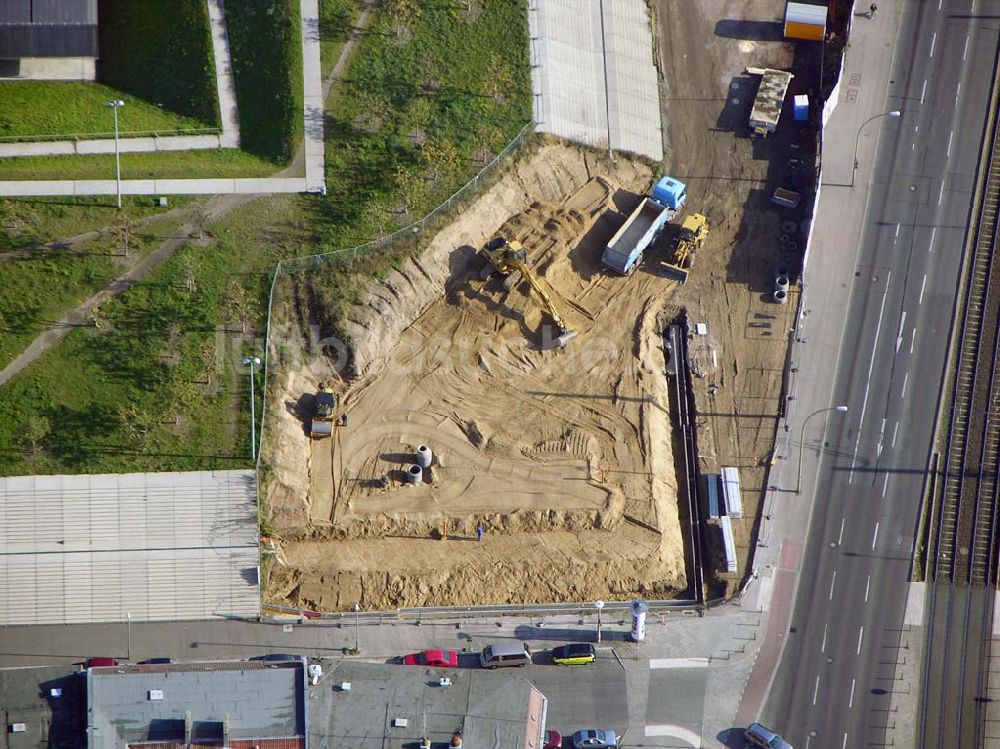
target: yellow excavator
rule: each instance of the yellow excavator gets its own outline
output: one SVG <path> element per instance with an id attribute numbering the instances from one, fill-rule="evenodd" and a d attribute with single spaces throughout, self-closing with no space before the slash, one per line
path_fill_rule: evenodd
<path id="1" fill-rule="evenodd" d="M 518 241 L 511 242 L 500 234 L 484 246 L 482 252 L 487 258 L 492 268 L 504 276 L 503 286 L 506 291 L 512 290 L 523 280 L 527 281 L 531 288 L 541 301 L 545 309 L 561 334 L 554 341 L 557 346 L 563 347 L 579 333 L 570 330 L 555 305 L 550 295 L 539 283 L 534 274 L 527 265 L 527 251 Z M 486 266 L 484 279 L 492 274 L 492 270 Z"/>

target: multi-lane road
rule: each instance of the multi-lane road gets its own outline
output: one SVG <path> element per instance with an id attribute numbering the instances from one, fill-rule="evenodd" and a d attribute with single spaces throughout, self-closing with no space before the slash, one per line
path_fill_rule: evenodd
<path id="1" fill-rule="evenodd" d="M 883 744 L 907 596 L 910 566 L 951 327 L 959 273 L 998 46 L 1000 3 L 994 0 L 931 0 L 905 3 L 884 111 L 902 110 L 900 119 L 880 118 L 866 127 L 882 127 L 862 237 L 852 287 L 831 403 L 849 405 L 848 413 L 829 419 L 826 445 L 814 487 L 815 501 L 787 643 L 764 713 L 795 747 L 851 747 Z M 837 200 L 837 191 L 850 188 L 827 186 L 822 199 Z"/>

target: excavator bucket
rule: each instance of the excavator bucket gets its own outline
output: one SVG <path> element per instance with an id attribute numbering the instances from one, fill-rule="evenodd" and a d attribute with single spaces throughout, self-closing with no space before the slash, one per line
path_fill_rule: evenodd
<path id="1" fill-rule="evenodd" d="M 663 272 L 663 276 L 676 280 L 682 285 L 686 282 L 689 274 L 689 270 L 678 266 L 665 263 L 662 264 Z"/>

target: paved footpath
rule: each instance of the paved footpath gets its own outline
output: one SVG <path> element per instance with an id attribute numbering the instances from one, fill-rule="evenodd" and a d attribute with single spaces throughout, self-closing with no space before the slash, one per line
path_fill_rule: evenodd
<path id="1" fill-rule="evenodd" d="M 872 115 L 885 111 L 894 46 L 891 42 L 899 25 L 900 0 L 884 0 L 876 22 L 855 14 L 842 79 L 838 104 L 825 129 L 822 184 L 804 281 L 802 311 L 796 342 L 792 344 L 792 366 L 798 369 L 790 383 L 791 400 L 786 419 L 780 426 L 775 454 L 782 458 L 771 475 L 771 485 L 779 489 L 768 492 L 755 555 L 757 578 L 749 585 L 743 604 L 768 614 L 764 637 L 733 724 L 743 727 L 757 718 L 775 675 L 795 602 L 801 558 L 813 504 L 812 494 L 798 495 L 787 490 L 797 484 L 795 459 L 801 446 L 796 444 L 804 416 L 830 405 L 839 351 L 868 198 L 875 138 L 864 140 L 855 189 L 848 188 L 854 159 L 855 138 L 863 122 Z M 815 486 L 816 455 L 806 452 L 801 486 Z M 851 84 L 863 79 L 864 85 Z"/>

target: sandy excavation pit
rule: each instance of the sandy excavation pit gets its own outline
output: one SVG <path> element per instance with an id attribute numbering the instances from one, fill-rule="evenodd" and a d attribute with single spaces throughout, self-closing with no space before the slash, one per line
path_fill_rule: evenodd
<path id="1" fill-rule="evenodd" d="M 283 540 L 280 561 L 270 575 L 267 596 L 273 602 L 320 609 L 389 609 L 404 606 L 625 599 L 632 596 L 670 597 L 686 587 L 661 337 L 674 282 L 655 274 L 659 253 L 648 253 L 644 268 L 628 279 L 604 274 L 600 262 L 602 247 L 653 181 L 650 169 L 621 159 L 613 167 L 595 155 L 552 143 L 519 165 L 437 236 L 417 261 L 410 261 L 370 292 L 365 304 L 352 313 L 351 342 L 357 376 L 337 384 L 348 426 L 336 429 L 334 438 L 310 443 L 293 408 L 277 412 L 268 499 L 274 525 Z M 498 274 L 484 281 L 480 273 L 487 261 L 475 251 L 499 230 L 528 248 L 530 264 L 577 336 L 565 349 L 551 346 L 557 330 L 526 282 L 506 291 Z M 281 399 L 291 404 L 330 375 L 325 361 L 280 371 Z M 405 473 L 419 444 L 429 445 L 436 457 L 418 485 L 407 483 Z M 478 525 L 486 531 L 481 545 L 475 538 Z"/>

